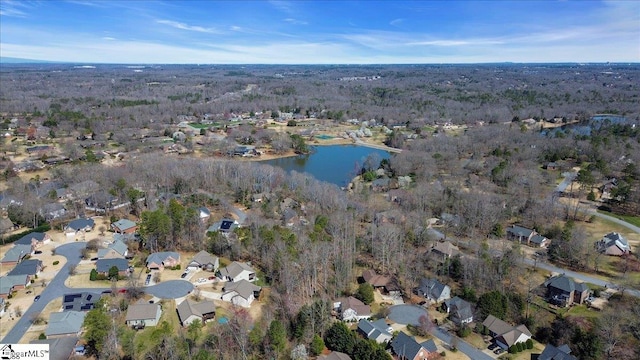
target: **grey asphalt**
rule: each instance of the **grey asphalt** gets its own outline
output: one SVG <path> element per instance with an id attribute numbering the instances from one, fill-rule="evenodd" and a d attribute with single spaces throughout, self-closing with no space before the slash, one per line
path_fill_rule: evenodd
<path id="1" fill-rule="evenodd" d="M 439 328 L 435 327 L 431 329 L 430 333 L 445 343 L 452 345 L 452 340 L 455 344 L 455 347 L 471 359 L 476 360 L 493 360 L 494 358 L 488 355 L 461 339 L 455 336 L 451 335 Z"/>
<path id="2" fill-rule="evenodd" d="M 419 320 L 421 316 L 428 316 L 427 310 L 420 306 L 414 305 L 403 304 L 401 305 L 395 305 L 390 307 L 389 310 L 388 318 L 392 320 L 397 323 L 407 325 L 409 324 L 414 325 L 420 325 Z"/>
<path id="3" fill-rule="evenodd" d="M 559 193 L 564 192 L 566 189 L 573 181 L 577 176 L 577 172 L 567 172 L 561 174 L 565 177 L 561 183 L 557 186 L 555 191 Z"/>
<path id="4" fill-rule="evenodd" d="M 57 298 L 69 293 L 88 292 L 99 293 L 105 290 L 111 289 L 110 287 L 100 288 L 69 288 L 64 284 L 69 275 L 69 268 L 73 265 L 78 265 L 81 259 L 81 250 L 86 246 L 86 242 L 74 242 L 72 243 L 64 244 L 56 248 L 56 254 L 63 256 L 67 259 L 66 263 L 49 283 L 45 289 L 41 292 L 39 301 L 33 303 L 28 309 L 24 310 L 23 315 L 10 331 L 2 338 L 2 343 L 14 344 L 19 342 L 31 325 L 31 319 L 37 314 L 43 311 L 47 304 Z M 172 280 L 144 288 L 145 292 L 164 299 L 173 299 L 187 295 L 194 287 L 190 282 L 183 280 Z"/>

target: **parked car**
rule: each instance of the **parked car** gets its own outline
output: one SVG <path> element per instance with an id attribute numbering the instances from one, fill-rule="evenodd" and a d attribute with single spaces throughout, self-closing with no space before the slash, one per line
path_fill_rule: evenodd
<path id="1" fill-rule="evenodd" d="M 112 292 L 112 290 L 106 290 L 102 291 L 102 294 L 111 294 Z"/>
<path id="2" fill-rule="evenodd" d="M 145 285 L 148 285 L 150 282 L 152 275 L 150 274 L 148 274 L 145 281 Z"/>
<path id="3" fill-rule="evenodd" d="M 185 278 L 188 274 L 188 272 L 184 272 L 186 273 L 181 274 L 181 278 Z"/>
<path id="4" fill-rule="evenodd" d="M 42 296 L 38 295 L 34 298 L 34 302 L 37 302 L 41 297 Z"/>
<path id="5" fill-rule="evenodd" d="M 207 279 L 209 280 L 213 280 L 211 281 L 216 280 L 216 277 L 214 276 L 212 276 Z"/>
<path id="6" fill-rule="evenodd" d="M 33 252 L 35 253 L 33 254 L 37 255 L 42 254 L 42 251 L 41 250 L 37 250 Z"/>
<path id="7" fill-rule="evenodd" d="M 498 348 L 494 350 L 494 354 L 498 355 L 504 352 L 504 350 L 502 348 L 498 347 Z"/>
<path id="8" fill-rule="evenodd" d="M 120 289 L 119 288 L 118 293 L 119 293 L 123 294 L 127 292 L 128 291 L 124 288 Z"/>
<path id="9" fill-rule="evenodd" d="M 493 343 L 491 343 L 488 347 L 489 350 L 495 350 L 498 346 L 497 344 Z"/>

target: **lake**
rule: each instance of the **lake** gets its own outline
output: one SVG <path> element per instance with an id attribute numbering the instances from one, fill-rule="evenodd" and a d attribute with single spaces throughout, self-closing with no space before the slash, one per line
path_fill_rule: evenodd
<path id="1" fill-rule="evenodd" d="M 569 131 L 574 134 L 586 136 L 590 136 L 592 131 L 600 129 L 603 125 L 605 126 L 611 124 L 622 124 L 627 123 L 627 119 L 623 116 L 611 114 L 604 114 L 591 117 L 588 123 L 585 124 L 581 123 L 577 123 L 564 125 L 551 129 L 545 129 L 540 133 L 544 136 L 555 136 L 559 132 L 564 132 L 566 135 Z"/>
<path id="2" fill-rule="evenodd" d="M 307 155 L 301 155 L 262 161 L 259 163 L 280 167 L 287 171 L 296 171 L 302 173 L 307 173 L 319 180 L 329 182 L 342 187 L 346 186 L 356 174 L 358 174 L 368 156 L 373 156 L 378 159 L 375 165 L 376 169 L 380 160 L 389 158 L 390 154 L 386 151 L 362 146 L 352 145 L 331 145 L 329 146 L 312 146 L 312 152 Z"/>

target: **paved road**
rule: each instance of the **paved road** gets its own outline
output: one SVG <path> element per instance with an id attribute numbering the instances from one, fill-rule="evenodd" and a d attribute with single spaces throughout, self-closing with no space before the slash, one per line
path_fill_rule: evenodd
<path id="1" fill-rule="evenodd" d="M 493 360 L 494 358 L 486 354 L 485 353 L 459 338 L 449 334 L 441 329 L 435 327 L 429 332 L 433 335 L 445 343 L 452 345 L 452 340 L 456 343 L 456 347 L 459 351 L 463 353 L 473 360 Z"/>
<path id="2" fill-rule="evenodd" d="M 566 189 L 573 181 L 577 176 L 577 172 L 567 172 L 562 174 L 565 177 L 563 181 L 557 186 L 555 191 L 558 193 L 563 193 Z"/>

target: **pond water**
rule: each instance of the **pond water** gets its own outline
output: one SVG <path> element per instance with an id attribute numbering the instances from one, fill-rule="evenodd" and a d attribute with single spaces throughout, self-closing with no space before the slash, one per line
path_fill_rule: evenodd
<path id="1" fill-rule="evenodd" d="M 627 122 L 627 120 L 624 116 L 609 114 L 605 114 L 603 115 L 598 115 L 594 116 L 586 123 L 567 124 L 553 129 L 541 131 L 541 135 L 546 136 L 555 136 L 559 132 L 569 133 L 586 136 L 590 136 L 592 130 L 597 130 L 604 125 L 615 124 L 623 124 Z"/>
<path id="2" fill-rule="evenodd" d="M 354 145 L 331 145 L 329 146 L 313 146 L 311 154 L 261 161 L 261 163 L 279 167 L 287 171 L 294 171 L 302 173 L 307 173 L 319 180 L 329 182 L 342 187 L 347 185 L 356 174 L 358 174 L 368 157 L 375 158 L 375 165 L 376 169 L 381 159 L 387 159 L 391 156 L 387 151 Z"/>

